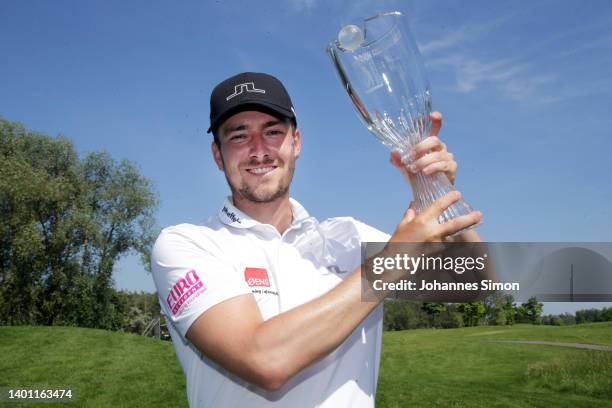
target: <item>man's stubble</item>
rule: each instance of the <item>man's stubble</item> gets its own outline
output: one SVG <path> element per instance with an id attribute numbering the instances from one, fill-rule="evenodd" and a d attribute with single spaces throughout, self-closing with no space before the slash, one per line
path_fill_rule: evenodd
<path id="1" fill-rule="evenodd" d="M 270 203 L 284 196 L 288 193 L 295 169 L 295 158 L 293 158 L 293 146 L 292 148 L 291 156 L 292 158 L 288 164 L 288 173 L 278 183 L 277 187 L 270 192 L 258 193 L 252 190 L 250 186 L 246 183 L 242 183 L 243 185 L 238 187 L 233 185 L 226 172 L 224 174 L 231 191 L 234 198 L 239 197 L 242 199 L 255 203 Z M 252 160 L 248 163 L 248 166 L 271 165 L 275 163 L 274 159 L 268 157 L 261 161 L 256 159 Z M 284 167 L 285 162 L 279 158 L 276 162 L 279 167 Z M 221 157 L 225 167 L 222 154 Z"/>

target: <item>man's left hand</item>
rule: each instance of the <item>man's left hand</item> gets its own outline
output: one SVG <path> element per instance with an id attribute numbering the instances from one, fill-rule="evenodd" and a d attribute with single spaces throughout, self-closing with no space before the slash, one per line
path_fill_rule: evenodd
<path id="1" fill-rule="evenodd" d="M 421 171 L 425 174 L 429 175 L 440 171 L 445 173 L 452 184 L 454 184 L 458 165 L 452 153 L 448 152 L 446 144 L 439 139 L 438 134 L 442 125 L 442 113 L 433 111 L 430 115 L 432 126 L 431 135 L 423 140 L 414 147 L 410 154 L 412 162 L 409 166 L 405 166 L 401 161 L 400 153 L 394 150 L 391 154 L 391 162 L 397 167 L 401 169 L 403 167 L 410 173 L 415 174 Z"/>

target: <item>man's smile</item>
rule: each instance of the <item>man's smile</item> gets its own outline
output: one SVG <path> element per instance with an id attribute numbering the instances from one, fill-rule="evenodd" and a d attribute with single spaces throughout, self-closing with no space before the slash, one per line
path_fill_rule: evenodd
<path id="1" fill-rule="evenodd" d="M 278 167 L 276 166 L 272 166 L 266 165 L 268 166 L 264 166 L 249 168 L 245 170 L 251 174 L 258 175 L 264 175 L 276 169 Z"/>

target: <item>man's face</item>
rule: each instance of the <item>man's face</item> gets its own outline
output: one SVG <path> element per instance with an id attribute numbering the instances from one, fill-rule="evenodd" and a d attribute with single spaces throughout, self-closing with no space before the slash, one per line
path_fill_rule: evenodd
<path id="1" fill-rule="evenodd" d="M 268 114 L 256 111 L 243 111 L 232 116 L 219 127 L 218 133 L 220 144 L 220 148 L 214 143 L 212 144 L 213 156 L 220 170 L 224 171 L 227 180 L 233 194 L 234 201 L 247 201 L 259 203 L 271 202 L 287 194 L 293 176 L 295 163 L 301 148 L 301 139 L 299 130 L 293 130 L 289 121 L 285 121 Z"/>

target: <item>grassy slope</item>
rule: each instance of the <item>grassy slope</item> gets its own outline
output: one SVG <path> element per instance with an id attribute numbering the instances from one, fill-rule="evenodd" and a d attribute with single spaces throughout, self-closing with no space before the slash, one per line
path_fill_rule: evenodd
<path id="1" fill-rule="evenodd" d="M 534 369 L 552 363 L 565 366 L 574 361 L 606 357 L 609 365 L 600 373 L 610 373 L 609 355 L 598 352 L 545 346 L 489 343 L 485 340 L 541 340 L 612 345 L 612 323 L 560 327 L 520 325 L 512 327 L 482 327 L 447 330 L 420 330 L 384 333 L 382 363 L 377 399 L 377 407 L 425 407 L 430 406 L 453 407 L 543 407 L 558 406 L 585 407 L 612 406 L 612 402 L 608 396 L 590 396 L 584 392 L 558 391 L 543 383 L 541 379 L 528 376 L 528 372 L 534 373 Z M 582 376 L 582 372 L 574 372 L 573 376 Z"/>
<path id="2" fill-rule="evenodd" d="M 559 366 L 567 367 L 567 361 L 600 361 L 604 353 L 544 346 L 488 343 L 484 340 L 498 339 L 513 340 L 542 340 L 612 345 L 612 323 L 561 327 L 541 326 L 483 327 L 447 330 L 419 330 L 384 333 L 382 363 L 376 407 L 480 407 L 545 407 L 558 406 L 587 407 L 612 406 L 610 398 L 580 392 L 559 390 L 540 378 L 533 379 L 527 373 L 555 372 Z M 125 407 L 175 407 L 186 406 L 184 378 L 170 343 L 163 342 L 128 334 L 76 328 L 50 327 L 0 327 L 0 386 L 69 387 L 75 388 L 78 402 L 63 405 L 69 407 L 85 406 L 92 407 L 120 406 Z M 5 403 L 7 407 L 34 406 Z M 578 375 L 582 376 L 584 367 L 577 367 Z"/>
<path id="3" fill-rule="evenodd" d="M 70 387 L 75 390 L 77 403 L 43 405 L 56 407 L 64 405 L 74 408 L 78 406 L 99 407 L 119 406 L 124 407 L 156 406 L 174 407 L 187 406 L 184 378 L 171 344 L 131 334 L 79 328 L 61 327 L 0 327 L 0 387 L 12 387 L 63 388 Z M 12 402 L 3 405 L 13 407 L 21 406 Z"/>

